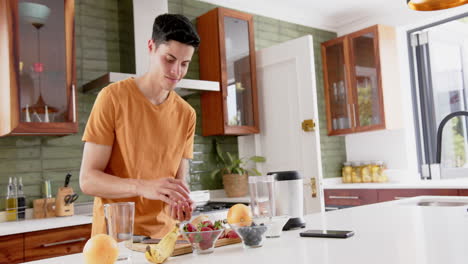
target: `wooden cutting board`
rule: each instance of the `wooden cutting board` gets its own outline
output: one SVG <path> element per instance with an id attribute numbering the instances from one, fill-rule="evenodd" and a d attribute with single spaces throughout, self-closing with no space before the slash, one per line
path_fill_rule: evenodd
<path id="1" fill-rule="evenodd" d="M 172 255 L 172 256 L 176 256 L 186 254 L 192 253 L 192 249 L 190 244 L 186 241 L 185 240 L 183 241 L 187 243 L 182 243 L 182 241 L 176 244 L 174 251 Z M 233 244 L 240 243 L 241 239 L 240 238 L 232 239 L 226 238 L 222 238 L 224 239 L 218 239 L 215 245 L 215 247 L 219 247 L 228 245 Z M 131 250 L 141 252 L 146 252 L 146 247 L 151 245 L 153 244 L 133 243 Z"/>

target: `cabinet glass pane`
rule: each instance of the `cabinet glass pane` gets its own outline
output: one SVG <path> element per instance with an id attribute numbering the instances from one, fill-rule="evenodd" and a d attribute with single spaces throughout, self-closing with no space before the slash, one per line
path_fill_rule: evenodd
<path id="1" fill-rule="evenodd" d="M 368 33 L 352 39 L 353 45 L 354 64 L 356 82 L 357 104 L 356 110 L 358 126 L 367 126 L 379 124 L 381 123 L 380 112 L 380 107 L 378 81 L 374 48 L 375 33 Z"/>
<path id="2" fill-rule="evenodd" d="M 64 0 L 27 0 L 29 1 L 20 0 L 18 8 L 19 12 L 19 63 L 21 122 L 62 122 L 67 120 L 68 106 L 66 83 L 66 66 L 65 27 L 64 4 Z"/>
<path id="3" fill-rule="evenodd" d="M 226 52 L 227 82 L 227 111 L 228 125 L 233 126 L 253 126 L 254 122 L 253 113 L 252 86 L 250 66 L 250 58 L 248 22 L 246 21 L 230 17 L 224 17 L 225 41 Z"/>
<path id="4" fill-rule="evenodd" d="M 344 47 L 343 43 L 338 43 L 334 45 L 326 47 L 326 60 L 327 68 L 329 101 L 332 121 L 332 129 L 335 130 L 346 129 L 351 128 L 351 121 L 349 115 L 348 92 L 346 80 L 346 73 L 344 53 Z"/>

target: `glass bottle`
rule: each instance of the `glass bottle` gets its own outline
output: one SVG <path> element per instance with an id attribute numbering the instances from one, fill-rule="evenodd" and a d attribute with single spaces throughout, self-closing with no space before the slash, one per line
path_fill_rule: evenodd
<path id="1" fill-rule="evenodd" d="M 18 211 L 18 220 L 24 220 L 25 218 L 26 204 L 26 200 L 23 189 L 22 177 L 19 178 L 18 187 L 17 201 Z"/>
<path id="2" fill-rule="evenodd" d="M 12 177 L 9 177 L 9 181 L 7 195 L 6 200 L 5 198 L 6 204 L 6 217 L 7 221 L 16 221 L 17 219 L 17 198 L 16 185 L 14 182 Z"/>

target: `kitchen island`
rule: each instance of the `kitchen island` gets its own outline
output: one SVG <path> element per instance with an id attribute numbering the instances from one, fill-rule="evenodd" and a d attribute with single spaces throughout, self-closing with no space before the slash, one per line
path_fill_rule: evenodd
<path id="1" fill-rule="evenodd" d="M 428 263 L 435 264 L 446 263 L 455 264 L 468 262 L 468 252 L 466 248 L 468 244 L 468 197 L 415 197 L 401 200 L 363 206 L 317 214 L 313 214 L 305 216 L 307 223 L 307 229 L 322 229 L 351 230 L 356 233 L 353 237 L 345 239 L 319 238 L 303 238 L 298 235 L 304 229 L 283 232 L 280 238 L 267 239 L 262 248 L 245 249 L 239 244 L 216 248 L 213 254 L 196 256 L 191 254 L 170 258 L 166 263 L 172 264 L 185 263 L 215 264 L 224 263 L 264 263 L 273 264 L 277 263 L 306 264 L 314 263 L 327 264 L 360 263 L 378 264 L 417 263 Z M 44 264 L 73 264 L 84 263 L 82 254 L 75 254 L 62 257 L 47 259 L 27 263 Z M 425 199 L 438 199 L 463 202 L 467 204 L 462 206 L 417 206 L 418 202 Z M 143 254 L 136 251 L 133 255 L 133 264 L 147 263 Z"/>

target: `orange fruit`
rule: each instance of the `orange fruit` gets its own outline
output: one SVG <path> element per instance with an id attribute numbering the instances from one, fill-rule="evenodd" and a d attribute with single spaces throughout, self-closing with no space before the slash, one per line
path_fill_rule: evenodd
<path id="1" fill-rule="evenodd" d="M 85 264 L 113 264 L 117 260 L 119 252 L 117 242 L 110 236 L 106 234 L 99 234 L 94 236 L 86 242 L 83 250 L 83 254 L 85 259 Z"/>
<path id="2" fill-rule="evenodd" d="M 250 226 L 252 222 L 252 214 L 251 209 L 247 206 L 243 204 L 236 204 L 230 208 L 227 215 L 227 220 L 229 224 L 236 224 L 240 226 Z"/>

